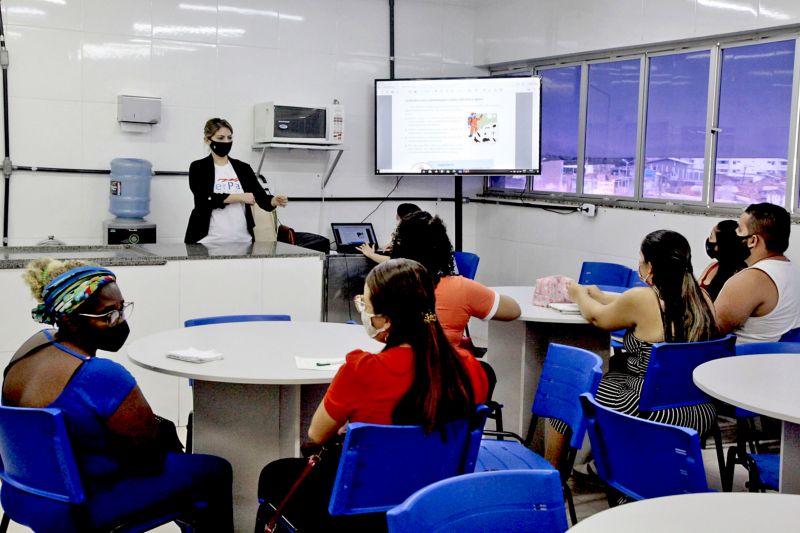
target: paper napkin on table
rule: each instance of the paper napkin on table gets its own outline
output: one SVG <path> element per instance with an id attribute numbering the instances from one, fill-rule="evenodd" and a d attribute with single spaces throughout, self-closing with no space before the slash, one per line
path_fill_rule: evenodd
<path id="1" fill-rule="evenodd" d="M 198 363 L 203 363 L 221 359 L 224 358 L 220 352 L 213 350 L 200 350 L 190 346 L 189 348 L 169 351 L 166 355 L 169 358 L 175 359 L 187 362 Z"/>
<path id="2" fill-rule="evenodd" d="M 550 303 L 548 306 L 559 311 L 563 313 L 570 314 L 580 314 L 580 309 L 576 303 Z"/>
<path id="3" fill-rule="evenodd" d="M 298 369 L 315 370 L 335 370 L 345 363 L 345 358 L 305 358 L 296 356 L 295 359 L 296 365 Z"/>

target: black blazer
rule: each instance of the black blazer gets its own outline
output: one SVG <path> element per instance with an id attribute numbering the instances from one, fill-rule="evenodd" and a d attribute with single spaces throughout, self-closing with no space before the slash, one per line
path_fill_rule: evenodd
<path id="1" fill-rule="evenodd" d="M 215 177 L 214 163 L 211 155 L 191 163 L 189 171 L 189 183 L 194 199 L 194 208 L 191 213 L 186 232 L 184 242 L 188 244 L 196 243 L 208 234 L 212 210 L 227 206 L 224 202 L 230 194 L 218 194 L 213 192 Z M 243 191 L 254 195 L 257 205 L 268 212 L 275 209 L 271 203 L 273 196 L 267 194 L 262 187 L 249 164 L 229 157 L 230 162 L 242 186 Z M 245 214 L 248 232 L 253 235 L 254 220 L 250 208 L 245 208 Z"/>

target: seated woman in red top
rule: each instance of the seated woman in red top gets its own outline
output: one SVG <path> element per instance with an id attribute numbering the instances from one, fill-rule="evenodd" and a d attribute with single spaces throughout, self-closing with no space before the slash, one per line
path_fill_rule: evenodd
<path id="1" fill-rule="evenodd" d="M 465 351 L 452 346 L 447 340 L 435 314 L 433 284 L 425 269 L 415 261 L 396 259 L 380 264 L 367 275 L 363 298 L 358 305 L 368 335 L 387 345 L 379 354 L 356 350 L 347 355 L 346 362 L 339 370 L 311 422 L 309 437 L 312 444 L 321 445 L 336 439 L 349 422 L 422 425 L 428 431 L 436 431 L 448 422 L 469 417 L 486 398 L 488 383 L 480 363 Z M 303 483 L 284 513 L 300 531 L 330 531 L 342 527 L 352 530 L 380 531 L 386 527 L 385 516 L 330 517 L 327 508 L 338 461 L 327 456 Z M 304 459 L 283 459 L 269 464 L 262 471 L 259 483 L 259 498 L 272 502 L 280 502 L 306 464 Z"/>
<path id="2" fill-rule="evenodd" d="M 521 310 L 517 302 L 507 295 L 501 295 L 478 282 L 455 274 L 452 245 L 443 222 L 440 218 L 425 211 L 419 211 L 403 217 L 395 232 L 392 245 L 392 257 L 412 259 L 422 264 L 431 276 L 435 287 L 436 305 L 436 312 L 449 341 L 457 346 L 461 343 L 464 331 L 470 318 L 474 317 L 484 321 L 493 320 L 510 321 L 520 317 Z"/>

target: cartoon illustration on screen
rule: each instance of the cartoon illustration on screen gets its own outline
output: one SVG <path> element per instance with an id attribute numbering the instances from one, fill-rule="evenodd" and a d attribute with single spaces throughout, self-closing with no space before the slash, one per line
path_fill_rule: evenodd
<path id="1" fill-rule="evenodd" d="M 472 138 L 474 142 L 478 143 L 485 142 L 496 142 L 495 134 L 497 123 L 497 113 L 478 113 L 472 112 L 468 117 L 467 122 L 469 129 L 469 133 L 468 137 Z"/>

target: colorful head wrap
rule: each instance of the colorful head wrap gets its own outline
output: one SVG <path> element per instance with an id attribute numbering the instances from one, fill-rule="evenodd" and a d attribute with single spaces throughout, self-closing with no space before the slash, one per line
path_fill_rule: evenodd
<path id="1" fill-rule="evenodd" d="M 58 317 L 70 314 L 95 292 L 107 284 L 116 281 L 115 275 L 105 268 L 93 266 L 85 266 L 72 269 L 51 280 L 42 290 L 42 296 L 43 302 L 35 307 L 32 311 L 32 316 L 38 323 L 55 324 Z"/>

